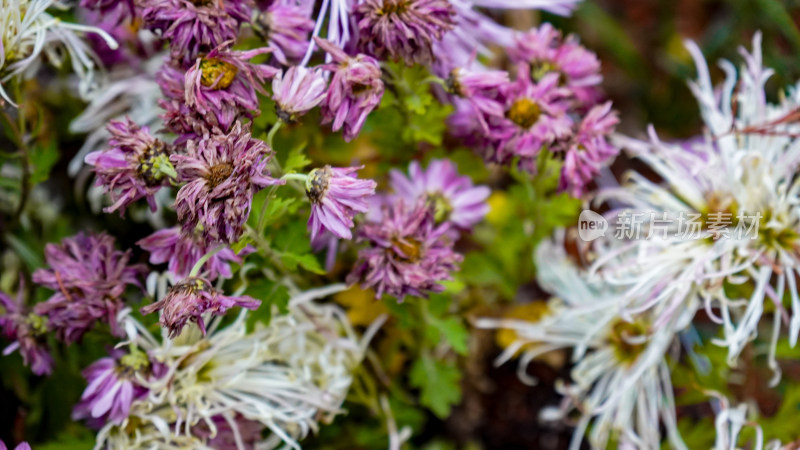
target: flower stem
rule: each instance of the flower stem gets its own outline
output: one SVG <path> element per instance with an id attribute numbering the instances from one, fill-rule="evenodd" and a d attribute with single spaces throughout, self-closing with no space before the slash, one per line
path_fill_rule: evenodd
<path id="1" fill-rule="evenodd" d="M 202 256 L 195 264 L 192 268 L 188 276 L 189 278 L 196 277 L 199 273 L 204 264 L 212 257 L 220 251 L 228 247 L 224 245 L 219 245 L 219 246 Z"/>
<path id="2" fill-rule="evenodd" d="M 279 119 L 278 119 L 272 127 L 268 133 L 267 138 L 267 142 L 269 146 L 269 147 L 274 149 L 273 144 L 274 137 L 275 135 L 281 127 L 283 123 L 283 121 Z"/>
<path id="3" fill-rule="evenodd" d="M 308 174 L 296 173 L 288 173 L 290 174 L 286 174 L 281 177 L 282 180 L 292 180 L 306 182 L 308 178 Z"/>

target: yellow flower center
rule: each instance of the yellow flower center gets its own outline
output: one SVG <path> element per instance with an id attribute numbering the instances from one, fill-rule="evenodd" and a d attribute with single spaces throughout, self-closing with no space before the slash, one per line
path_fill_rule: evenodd
<path id="1" fill-rule="evenodd" d="M 541 109 L 537 103 L 527 98 L 523 98 L 514 102 L 506 114 L 507 118 L 522 128 L 527 129 L 533 126 L 538 121 L 541 114 Z"/>
<path id="2" fill-rule="evenodd" d="M 401 0 L 397 1 L 389 0 L 384 0 L 382 8 L 379 9 L 375 12 L 379 15 L 388 15 L 393 14 L 397 15 L 405 13 L 409 8 L 412 2 L 411 0 Z"/>
<path id="3" fill-rule="evenodd" d="M 648 325 L 641 321 L 628 322 L 619 318 L 612 324 L 608 339 L 614 350 L 615 354 L 620 362 L 627 365 L 632 365 L 646 348 L 647 343 L 645 338 L 649 335 Z"/>
<path id="4" fill-rule="evenodd" d="M 234 65 L 216 58 L 203 58 L 200 63 L 201 79 L 201 84 L 214 90 L 227 89 L 233 82 L 239 70 Z"/>
<path id="5" fill-rule="evenodd" d="M 392 243 L 394 247 L 400 250 L 401 252 L 393 251 L 397 257 L 412 264 L 420 260 L 422 251 L 420 242 L 412 238 L 393 238 Z"/>
<path id="6" fill-rule="evenodd" d="M 230 177 L 233 172 L 234 166 L 229 162 L 222 162 L 224 163 L 219 163 L 213 166 L 209 169 L 209 173 L 206 178 L 210 189 L 213 189 Z"/>

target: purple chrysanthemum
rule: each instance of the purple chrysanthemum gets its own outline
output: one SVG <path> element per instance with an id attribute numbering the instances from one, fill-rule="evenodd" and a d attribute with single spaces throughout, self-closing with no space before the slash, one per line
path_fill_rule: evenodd
<path id="1" fill-rule="evenodd" d="M 379 106 L 384 92 L 384 85 L 381 79 L 381 70 L 377 60 L 361 53 L 355 57 L 351 57 L 338 47 L 326 40 L 315 38 L 316 43 L 332 57 L 332 63 L 325 65 L 323 69 L 331 71 L 333 75 L 327 95 L 322 105 L 323 123 L 333 123 L 332 130 L 337 131 L 344 126 L 344 139 L 349 142 L 358 135 L 369 113 Z"/>
<path id="2" fill-rule="evenodd" d="M 216 450 L 254 450 L 257 444 L 263 441 L 262 435 L 265 425 L 260 422 L 247 419 L 242 416 L 237 414 L 230 421 L 220 414 L 211 418 L 216 432 L 212 432 L 208 424 L 203 420 L 191 429 L 192 436 L 205 440 L 205 445 Z M 239 443 L 243 444 L 242 448 Z"/>
<path id="3" fill-rule="evenodd" d="M 103 358 L 94 362 L 81 373 L 89 384 L 82 394 L 80 402 L 74 407 L 72 415 L 73 420 L 86 420 L 91 427 L 99 429 L 109 421 L 115 424 L 120 424 L 128 417 L 132 403 L 137 399 L 144 397 L 148 392 L 147 388 L 141 385 L 137 378 L 146 379 L 159 376 L 164 371 L 162 366 L 155 361 L 151 361 L 146 353 L 134 348 L 129 354 L 121 350 L 113 350 L 112 356 Z"/>
<path id="4" fill-rule="evenodd" d="M 184 232 L 189 235 L 200 231 L 207 242 L 236 242 L 242 235 L 244 225 L 250 213 L 253 195 L 266 186 L 284 183 L 284 181 L 270 177 L 266 165 L 273 152 L 264 142 L 251 137 L 248 125 L 237 122 L 229 134 L 207 134 L 199 139 L 187 142 L 186 154 L 172 155 L 171 159 L 179 174 L 179 178 L 187 183 L 177 193 L 175 207 Z"/>
<path id="5" fill-rule="evenodd" d="M 229 132 L 229 128 L 223 128 L 217 120 L 217 115 L 204 115 L 187 105 L 185 99 L 185 71 L 176 65 L 168 58 L 156 74 L 156 81 L 165 97 L 158 100 L 159 106 L 166 111 L 159 116 L 163 121 L 165 128 L 178 136 L 173 145 L 179 149 L 185 146 L 187 140 L 196 139 L 208 132 L 213 133 Z M 222 117 L 223 122 L 231 124 L 235 121 L 233 115 L 236 111 L 232 109 L 222 109 L 224 113 L 231 114 Z"/>
<path id="6" fill-rule="evenodd" d="M 47 323 L 47 318 L 28 311 L 24 304 L 22 288 L 15 300 L 0 291 L 0 327 L 3 336 L 14 342 L 3 350 L 2 354 L 7 355 L 18 349 L 25 365 L 30 367 L 33 373 L 40 375 L 48 374 L 52 372 L 54 362 L 46 343 Z"/>
<path id="7" fill-rule="evenodd" d="M 146 267 L 140 264 L 129 265 L 130 251 L 122 252 L 114 248 L 114 238 L 104 233 L 95 235 L 80 233 L 73 237 L 64 239 L 60 245 L 48 244 L 45 249 L 45 255 L 49 268 L 36 270 L 33 275 L 33 281 L 56 292 L 47 301 L 36 305 L 35 312 L 48 318 L 48 327 L 56 332 L 57 337 L 67 343 L 72 343 L 78 340 L 98 321 L 109 323 L 113 334 L 120 335 L 116 316 L 125 303 L 121 297 L 128 285 L 133 285 L 141 288 L 140 278 L 146 271 Z"/>
<path id="8" fill-rule="evenodd" d="M 254 26 L 257 31 L 273 50 L 273 54 L 280 63 L 286 65 L 299 62 L 307 51 L 309 44 L 309 33 L 314 29 L 314 21 L 309 18 L 310 8 L 296 5 L 293 1 L 276 1 L 258 15 L 254 22 Z"/>
<path id="9" fill-rule="evenodd" d="M 149 262 L 153 264 L 160 264 L 168 262 L 168 269 L 171 274 L 179 279 L 188 276 L 192 268 L 204 255 L 213 250 L 213 245 L 209 246 L 201 236 L 194 234 L 188 236 L 181 232 L 179 226 L 160 230 L 137 242 L 139 246 L 150 253 Z M 207 273 L 208 277 L 212 281 L 221 275 L 226 278 L 232 277 L 230 263 L 241 263 L 242 259 L 229 248 L 224 248 L 210 257 L 201 269 L 201 273 Z"/>
<path id="10" fill-rule="evenodd" d="M 386 57 L 403 61 L 410 65 L 416 63 L 429 65 L 434 61 L 433 44 L 441 39 L 444 34 L 455 26 L 455 10 L 448 0 L 365 0 L 354 10 L 360 35 L 360 46 L 365 52 L 382 59 Z"/>
<path id="11" fill-rule="evenodd" d="M 97 186 L 103 186 L 114 203 L 103 211 L 110 212 L 118 210 L 123 214 L 127 206 L 141 198 L 146 198 L 151 210 L 155 211 L 157 207 L 154 196 L 157 191 L 174 180 L 176 173 L 169 159 L 170 148 L 166 143 L 152 136 L 147 127 L 141 127 L 128 119 L 124 121 L 112 121 L 106 126 L 110 134 L 109 143 L 110 149 L 89 153 L 85 159 L 86 163 L 94 166 Z"/>
<path id="12" fill-rule="evenodd" d="M 451 272 L 457 269 L 463 257 L 453 251 L 453 242 L 449 234 L 449 224 L 436 225 L 434 214 L 431 208 L 422 201 L 410 207 L 401 200 L 383 207 L 381 222 L 366 223 L 360 228 L 358 241 L 367 242 L 369 246 L 359 251 L 359 258 L 347 280 L 351 284 L 360 283 L 363 288 L 375 289 L 377 298 L 381 298 L 384 293 L 394 295 L 400 302 L 407 295 L 426 297 L 429 292 L 440 292 L 444 289 L 440 282 L 451 279 Z"/>
<path id="13" fill-rule="evenodd" d="M 146 28 L 153 30 L 160 30 L 162 37 L 169 40 L 172 58 L 182 62 L 186 65 L 192 64 L 199 54 L 208 52 L 226 42 L 236 40 L 240 23 L 248 22 L 250 18 L 249 0 L 140 0 L 142 11 L 141 17 Z"/>
<path id="14" fill-rule="evenodd" d="M 416 160 L 409 164 L 409 176 L 395 169 L 390 172 L 391 186 L 395 193 L 407 203 L 412 204 L 421 199 L 428 203 L 434 210 L 435 219 L 437 223 L 449 222 L 461 229 L 469 229 L 482 220 L 489 210 L 487 199 L 492 191 L 486 186 L 474 186 L 470 177 L 459 175 L 456 166 L 449 159 L 431 161 L 424 171 Z"/>
<path id="15" fill-rule="evenodd" d="M 596 55 L 583 47 L 579 43 L 577 37 L 570 35 L 566 40 L 562 39 L 561 33 L 546 22 L 537 29 L 533 29 L 518 38 L 515 46 L 509 49 L 509 54 L 516 62 L 526 64 L 531 68 L 530 76 L 536 81 L 540 81 L 546 75 L 552 73 L 558 74 L 560 85 L 568 87 L 579 101 L 584 103 L 592 100 L 596 97 L 595 86 L 601 83 L 600 63 Z"/>
<path id="16" fill-rule="evenodd" d="M 223 315 L 230 308 L 237 306 L 254 310 L 260 306 L 261 301 L 248 296 L 239 296 L 233 297 L 223 295 L 221 291 L 215 289 L 207 279 L 198 277 L 189 277 L 175 284 L 163 299 L 145 307 L 141 308 L 141 313 L 146 315 L 161 310 L 160 324 L 169 331 L 170 339 L 179 336 L 187 321 L 196 322 L 204 336 L 206 332 L 205 324 L 202 315 L 208 313 L 215 315 Z"/>
<path id="17" fill-rule="evenodd" d="M 279 118 L 286 123 L 294 123 L 300 117 L 321 103 L 326 96 L 327 82 L 322 71 L 299 66 L 292 66 L 284 72 L 275 76 L 272 82 L 273 94 L 273 99 L 276 103 L 276 111 Z"/>
<path id="18" fill-rule="evenodd" d="M 499 100 L 499 89 L 509 83 L 509 77 L 507 72 L 497 70 L 471 71 L 461 68 L 457 68 L 452 70 L 446 82 L 447 91 L 463 99 L 475 109 L 474 114 L 486 132 L 489 126 L 485 123 L 484 115 L 495 116 L 501 116 L 504 112 L 504 106 Z"/>
<path id="19" fill-rule="evenodd" d="M 222 129 L 228 129 L 240 115 L 250 117 L 259 110 L 257 92 L 266 94 L 263 83 L 277 74 L 280 70 L 265 64 L 253 64 L 247 61 L 258 55 L 270 52 L 271 48 L 263 48 L 247 51 L 234 51 L 229 49 L 228 44 L 224 44 L 198 59 L 185 75 L 185 101 L 187 106 L 194 109 L 204 117 L 215 116 L 209 122 L 219 124 Z"/>
<path id="20" fill-rule="evenodd" d="M 356 213 L 362 213 L 367 211 L 368 205 L 367 199 L 375 193 L 376 183 L 372 180 L 360 180 L 354 174 L 364 167 L 334 168 L 328 165 L 313 170 L 309 173 L 306 183 L 306 192 L 312 207 L 308 223 L 308 228 L 311 233 L 311 240 L 316 241 L 317 237 L 326 230 L 343 239 L 352 239 L 352 234 L 350 230 L 354 225 L 353 218 Z"/>
<path id="21" fill-rule="evenodd" d="M 591 109 L 578 126 L 577 131 L 565 150 L 565 159 L 559 183 L 559 191 L 569 191 L 573 196 L 578 197 L 582 195 L 586 186 L 597 173 L 600 166 L 610 161 L 619 153 L 619 149 L 608 141 L 608 136 L 613 132 L 616 125 L 619 121 L 615 112 L 611 110 L 612 103 L 608 102 Z"/>
<path id="22" fill-rule="evenodd" d="M 135 7 L 134 0 L 80 0 L 80 6 L 84 8 L 98 12 L 102 17 L 110 22 L 117 24 L 135 16 Z"/>
<path id="23" fill-rule="evenodd" d="M 30 445 L 26 442 L 21 442 L 13 449 L 16 450 L 31 450 L 31 449 Z M 0 441 L 0 450 L 8 450 L 5 443 L 1 440 Z"/>

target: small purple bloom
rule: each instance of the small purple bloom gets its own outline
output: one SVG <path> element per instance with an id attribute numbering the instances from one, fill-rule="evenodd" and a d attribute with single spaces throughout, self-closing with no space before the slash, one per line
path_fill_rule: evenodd
<path id="1" fill-rule="evenodd" d="M 433 44 L 441 39 L 444 34 L 455 26 L 455 10 L 448 0 L 365 0 L 356 8 L 355 13 L 360 39 L 359 45 L 365 52 L 382 59 L 386 57 L 406 62 L 409 66 L 415 63 L 429 65 L 434 61 Z"/>
<path id="2" fill-rule="evenodd" d="M 14 301 L 6 293 L 0 292 L 0 327 L 4 336 L 14 342 L 4 349 L 2 354 L 7 355 L 18 349 L 25 365 L 30 367 L 33 373 L 37 375 L 49 375 L 52 371 L 54 363 L 46 342 L 46 334 L 48 330 L 47 318 L 28 311 L 24 304 L 22 288 Z"/>
<path id="3" fill-rule="evenodd" d="M 384 85 L 381 79 L 381 70 L 377 60 L 361 53 L 355 57 L 351 57 L 338 47 L 326 40 L 315 38 L 317 44 L 331 56 L 333 62 L 321 68 L 331 71 L 333 75 L 327 95 L 322 105 L 323 123 L 333 123 L 332 130 L 337 131 L 344 126 L 344 139 L 348 142 L 358 135 L 369 113 L 373 111 L 380 104 L 384 91 Z"/>
<path id="4" fill-rule="evenodd" d="M 311 233 L 311 240 L 316 241 L 317 237 L 327 230 L 339 237 L 345 239 L 352 239 L 352 234 L 350 230 L 354 225 L 353 218 L 356 213 L 362 213 L 368 211 L 368 204 L 367 199 L 375 193 L 376 183 L 372 180 L 360 180 L 354 174 L 364 167 L 334 168 L 327 165 L 313 170 L 309 173 L 306 183 L 306 192 L 312 207 L 308 223 L 308 228 Z"/>
<path id="5" fill-rule="evenodd" d="M 272 82 L 273 94 L 273 99 L 276 103 L 276 111 L 279 118 L 286 123 L 294 123 L 303 115 L 321 103 L 326 96 L 327 82 L 323 73 L 319 70 L 298 66 L 293 66 L 284 72 L 275 76 Z"/>
<path id="6" fill-rule="evenodd" d="M 421 199 L 428 203 L 433 208 L 435 218 L 437 223 L 449 222 L 461 229 L 471 229 L 474 225 L 482 220 L 489 210 L 487 199 L 491 192 L 487 186 L 479 186 L 475 187 L 469 177 L 459 175 L 456 166 L 449 159 L 431 161 L 427 169 L 423 170 L 417 161 L 412 161 L 409 166 L 409 177 L 395 169 L 391 171 L 390 178 L 391 186 L 395 193 L 407 203 L 412 204 Z"/>
<path id="7" fill-rule="evenodd" d="M 446 82 L 448 92 L 466 100 L 475 110 L 475 116 L 479 121 L 484 130 L 488 132 L 488 127 L 483 115 L 498 116 L 504 115 L 504 106 L 499 100 L 499 89 L 508 84 L 510 80 L 507 72 L 497 70 L 471 71 L 461 68 L 457 68 L 452 70 Z"/>
<path id="8" fill-rule="evenodd" d="M 181 180 L 187 183 L 177 193 L 175 207 L 185 234 L 191 235 L 197 231 L 201 232 L 208 243 L 217 242 L 234 243 L 241 237 L 244 225 L 250 213 L 253 194 L 267 186 L 284 183 L 284 181 L 269 177 L 267 163 L 273 152 L 264 142 L 251 137 L 249 126 L 237 121 L 229 134 L 207 134 L 199 139 L 187 142 L 186 154 L 172 155 L 171 160 L 175 165 Z"/>
<path id="9" fill-rule="evenodd" d="M 185 75 L 185 101 L 187 106 L 193 108 L 205 118 L 215 116 L 209 122 L 219 124 L 222 129 L 229 129 L 233 122 L 241 115 L 252 118 L 251 112 L 258 112 L 259 108 L 257 93 L 266 93 L 262 85 L 266 80 L 276 75 L 280 70 L 265 64 L 252 64 L 247 61 L 258 55 L 270 52 L 269 47 L 247 51 L 234 51 L 229 49 L 228 44 L 224 44 L 198 59 Z"/>
<path id="10" fill-rule="evenodd" d="M 168 262 L 168 271 L 179 279 L 188 276 L 193 266 L 206 254 L 213 249 L 214 245 L 207 245 L 206 241 L 198 234 L 187 235 L 181 232 L 180 226 L 160 230 L 137 242 L 139 246 L 150 253 L 149 262 L 153 264 L 160 264 Z M 226 278 L 232 277 L 230 262 L 240 264 L 243 260 L 229 248 L 225 248 L 213 255 L 201 269 L 201 273 L 206 272 L 212 281 L 221 275 Z"/>
<path id="11" fill-rule="evenodd" d="M 576 134 L 565 149 L 565 158 L 559 183 L 559 191 L 568 191 L 575 197 L 580 197 L 585 190 L 586 186 L 597 173 L 600 166 L 609 162 L 619 153 L 619 149 L 608 141 L 608 137 L 614 130 L 615 125 L 619 122 L 615 112 L 611 110 L 612 102 L 607 103 L 593 107 L 579 125 Z"/>
<path id="12" fill-rule="evenodd" d="M 174 338 L 180 335 L 183 328 L 189 320 L 196 323 L 205 336 L 206 330 L 202 315 L 207 312 L 216 315 L 224 315 L 228 309 L 237 306 L 253 310 L 257 309 L 260 305 L 261 301 L 248 296 L 241 296 L 233 297 L 222 295 L 221 291 L 215 289 L 207 279 L 198 277 L 188 277 L 174 285 L 163 299 L 145 307 L 141 308 L 141 313 L 146 315 L 156 311 L 163 311 L 159 322 L 163 327 L 168 329 L 170 338 Z"/>
<path id="13" fill-rule="evenodd" d="M 422 201 L 410 207 L 400 199 L 391 205 L 384 206 L 382 213 L 382 221 L 365 223 L 359 230 L 359 242 L 368 242 L 368 247 L 359 251 L 359 258 L 347 280 L 349 284 L 360 283 L 363 289 L 371 288 L 376 290 L 376 298 L 381 298 L 384 293 L 392 295 L 400 301 L 407 295 L 426 297 L 429 292 L 440 292 L 444 289 L 440 282 L 451 279 L 451 272 L 457 269 L 463 257 L 453 251 L 453 242 L 449 233 L 449 224 L 436 225 L 433 210 Z"/>
<path id="14" fill-rule="evenodd" d="M 133 349 L 129 354 L 121 350 L 114 350 L 111 357 L 102 358 L 89 366 L 82 373 L 88 384 L 81 397 L 80 401 L 75 407 L 72 414 L 73 420 L 79 420 L 86 419 L 91 427 L 99 429 L 109 421 L 115 424 L 120 424 L 128 417 L 132 403 L 137 399 L 144 397 L 148 393 L 148 389 L 140 384 L 139 379 L 146 379 L 164 374 L 164 367 L 155 361 L 151 361 L 146 353 L 137 349 Z"/>
<path id="15" fill-rule="evenodd" d="M 35 313 L 48 317 L 48 327 L 56 332 L 58 338 L 69 344 L 78 341 L 97 321 L 109 323 L 113 334 L 120 335 L 116 317 L 124 304 L 122 296 L 128 285 L 133 285 L 141 288 L 140 278 L 146 271 L 146 266 L 139 264 L 129 266 L 130 251 L 124 252 L 114 249 L 114 238 L 104 233 L 95 235 L 80 233 L 73 237 L 64 239 L 60 245 L 48 244 L 45 249 L 45 255 L 49 268 L 36 270 L 33 275 L 34 282 L 55 291 L 48 301 L 35 305 Z"/>
<path id="16" fill-rule="evenodd" d="M 528 65 L 531 70 L 530 76 L 536 81 L 542 80 L 546 74 L 555 73 L 559 75 L 559 84 L 570 89 L 578 101 L 584 103 L 591 102 L 597 96 L 595 87 L 603 81 L 600 72 L 600 63 L 596 55 L 580 45 L 577 38 L 573 35 L 568 36 L 566 40 L 562 39 L 561 33 L 546 22 L 537 29 L 533 29 L 518 38 L 515 46 L 509 49 L 509 54 L 514 61 Z"/>
<path id="17" fill-rule="evenodd" d="M 169 160 L 170 149 L 167 144 L 151 135 L 147 127 L 140 127 L 129 119 L 125 121 L 110 121 L 106 128 L 111 135 L 109 139 L 109 149 L 90 153 L 85 158 L 86 163 L 94 166 L 97 186 L 103 186 L 114 203 L 103 210 L 108 213 L 118 210 L 123 214 L 127 206 L 139 199 L 146 197 L 151 210 L 155 211 L 157 207 L 154 196 L 157 191 L 174 180 L 176 173 Z"/>
<path id="18" fill-rule="evenodd" d="M 101 16 L 110 22 L 118 24 L 135 16 L 135 7 L 134 0 L 80 0 L 80 6 L 84 8 L 98 12 Z"/>
<path id="19" fill-rule="evenodd" d="M 255 450 L 257 445 L 263 441 L 262 435 L 265 425 L 260 422 L 248 419 L 238 414 L 232 418 L 232 423 L 221 415 L 213 416 L 211 419 L 216 429 L 215 435 L 206 422 L 202 421 L 192 428 L 191 433 L 194 436 L 205 440 L 205 445 L 216 450 Z M 245 447 L 240 447 L 238 442 L 242 443 Z"/>
<path id="20" fill-rule="evenodd" d="M 297 62 L 302 59 L 309 46 L 309 33 L 314 29 L 314 21 L 310 19 L 309 14 L 310 9 L 285 1 L 276 1 L 258 15 L 254 22 L 254 26 L 257 31 L 274 51 L 274 56 L 281 64 L 286 65 Z"/>
<path id="21" fill-rule="evenodd" d="M 249 0 L 139 0 L 142 10 L 141 17 L 146 28 L 161 31 L 161 36 L 169 41 L 172 58 L 186 65 L 191 64 L 202 53 L 206 53 L 226 42 L 235 40 L 238 33 L 239 25 L 250 20 Z"/>

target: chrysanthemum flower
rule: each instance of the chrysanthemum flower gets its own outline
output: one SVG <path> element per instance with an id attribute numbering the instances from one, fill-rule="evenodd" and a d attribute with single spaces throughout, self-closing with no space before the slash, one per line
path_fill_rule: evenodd
<path id="1" fill-rule="evenodd" d="M 409 204 L 414 204 L 421 199 L 434 208 L 435 222 L 440 223 L 448 222 L 463 230 L 471 229 L 474 225 L 482 220 L 489 210 L 487 199 L 492 191 L 486 186 L 474 186 L 470 177 L 459 175 L 455 165 L 451 160 L 431 160 L 427 168 L 423 170 L 418 161 L 412 161 L 409 166 L 409 177 L 394 168 L 390 173 L 391 187 L 397 195 Z"/>
<path id="2" fill-rule="evenodd" d="M 106 128 L 110 134 L 109 149 L 88 154 L 85 159 L 87 163 L 94 166 L 97 186 L 102 186 L 109 194 L 114 203 L 105 209 L 106 213 L 118 210 L 123 214 L 127 206 L 141 198 L 146 198 L 151 210 L 155 211 L 157 207 L 154 197 L 155 193 L 162 187 L 175 181 L 177 174 L 169 160 L 170 148 L 166 143 L 152 136 L 147 127 L 140 127 L 129 119 L 125 121 L 111 121 Z"/>
<path id="3" fill-rule="evenodd" d="M 207 134 L 200 139 L 188 141 L 186 154 L 172 155 L 171 160 L 175 165 L 181 180 L 187 183 L 177 193 L 175 207 L 184 232 L 190 236 L 199 230 L 208 242 L 236 242 L 242 234 L 244 225 L 249 215 L 253 196 L 257 191 L 267 186 L 284 183 L 280 180 L 269 177 L 266 165 L 273 152 L 263 141 L 252 138 L 248 126 L 237 122 L 228 134 Z"/>
<path id="4" fill-rule="evenodd" d="M 590 103 L 597 96 L 595 87 L 603 81 L 600 72 L 600 63 L 595 54 L 589 51 L 580 45 L 576 36 L 572 35 L 563 40 L 560 32 L 548 23 L 546 23 L 516 38 L 516 46 L 509 48 L 509 54 L 515 62 L 525 64 L 530 67 L 530 77 L 539 82 L 546 74 L 555 73 L 559 75 L 559 82 L 561 86 L 568 88 L 580 103 Z"/>
<path id="5" fill-rule="evenodd" d="M 28 311 L 24 304 L 22 289 L 21 289 L 14 301 L 6 293 L 0 292 L 0 328 L 2 335 L 13 342 L 3 350 L 2 354 L 7 355 L 18 349 L 24 364 L 30 367 L 33 373 L 37 375 L 49 375 L 52 371 L 54 363 L 46 342 L 47 324 L 47 318 Z"/>
<path id="6" fill-rule="evenodd" d="M 35 312 L 48 318 L 48 328 L 56 332 L 57 337 L 67 343 L 72 343 L 78 340 L 98 321 L 109 323 L 113 334 L 120 334 L 116 317 L 124 303 L 122 296 L 128 285 L 141 287 L 140 279 L 146 269 L 142 264 L 129 264 L 130 251 L 124 252 L 114 249 L 114 238 L 104 233 L 95 235 L 80 233 L 73 237 L 65 238 L 60 245 L 48 244 L 45 249 L 45 258 L 49 268 L 36 270 L 33 274 L 33 281 L 56 292 L 47 301 L 36 305 Z"/>
<path id="7" fill-rule="evenodd" d="M 312 207 L 308 223 L 308 228 L 311 233 L 311 240 L 315 241 L 326 230 L 343 239 L 352 239 L 352 234 L 350 230 L 354 225 L 353 218 L 357 213 L 362 213 L 368 210 L 367 199 L 375 193 L 376 183 L 372 180 L 362 180 L 357 178 L 355 173 L 364 167 L 333 168 L 328 165 L 313 170 L 309 173 L 306 183 L 306 192 Z"/>
<path id="8" fill-rule="evenodd" d="M 31 449 L 30 445 L 26 442 L 21 442 L 12 450 L 31 450 Z M 0 441 L 0 450 L 8 450 L 8 449 L 5 443 L 1 440 Z"/>
<path id="9" fill-rule="evenodd" d="M 321 70 L 307 68 L 300 66 L 292 66 L 284 72 L 275 76 L 272 82 L 273 94 L 273 99 L 276 103 L 276 111 L 279 118 L 286 123 L 294 123 L 303 115 L 321 103 L 325 98 L 327 90 L 327 82 Z"/>
<path id="10" fill-rule="evenodd" d="M 141 0 L 142 20 L 148 29 L 161 31 L 161 36 L 170 41 L 170 53 L 174 59 L 189 65 L 202 53 L 208 52 L 226 42 L 235 40 L 238 34 L 239 24 L 250 21 L 250 9 L 247 0 Z"/>
<path id="11" fill-rule="evenodd" d="M 302 59 L 309 47 L 309 35 L 314 27 L 314 22 L 309 16 L 310 8 L 297 5 L 294 1 L 274 1 L 265 11 L 259 14 L 254 21 L 254 28 L 273 50 L 273 54 L 280 63 L 286 65 L 293 63 L 297 63 Z"/>
<path id="12" fill-rule="evenodd" d="M 448 92 L 464 99 L 476 109 L 477 116 L 488 132 L 488 128 L 482 115 L 502 116 L 505 108 L 499 98 L 499 91 L 501 87 L 510 82 L 508 72 L 497 70 L 470 71 L 463 68 L 456 68 L 451 71 L 446 83 Z"/>
<path id="13" fill-rule="evenodd" d="M 80 79 L 79 92 L 84 99 L 99 86 L 95 77 L 95 70 L 98 65 L 86 43 L 79 38 L 76 32 L 95 33 L 102 37 L 112 49 L 117 47 L 117 42 L 103 30 L 95 27 L 70 23 L 56 19 L 45 11 L 57 0 L 1 0 L 0 5 L 0 72 L 0 97 L 10 103 L 14 104 L 3 87 L 12 79 L 19 76 L 29 76 L 34 73 L 42 53 L 56 66 L 60 66 L 64 61 L 62 48 L 69 54 L 73 69 Z"/>
<path id="14" fill-rule="evenodd" d="M 111 356 L 102 358 L 98 360 L 85 369 L 82 373 L 88 384 L 81 397 L 81 401 L 75 406 L 72 415 L 73 420 L 87 420 L 90 426 L 94 428 L 100 428 L 107 423 L 120 424 L 128 417 L 132 402 L 148 394 L 148 390 L 138 380 L 163 375 L 162 366 L 157 362 L 150 359 L 146 353 L 132 346 L 131 351 L 114 350 Z"/>
<path id="15" fill-rule="evenodd" d="M 194 109 L 204 117 L 212 115 L 216 118 L 208 121 L 212 123 L 218 123 L 222 129 L 229 129 L 233 121 L 241 116 L 250 117 L 259 111 L 258 93 L 266 94 L 263 83 L 277 74 L 280 70 L 265 64 L 253 64 L 247 61 L 258 55 L 270 52 L 270 47 L 245 51 L 229 50 L 229 43 L 226 43 L 198 59 L 185 75 L 185 101 L 187 106 Z"/>
<path id="16" fill-rule="evenodd" d="M 560 191 L 569 191 L 573 197 L 580 197 L 585 190 L 586 186 L 598 172 L 600 167 L 612 160 L 618 155 L 620 149 L 609 142 L 609 138 L 619 120 L 615 112 L 611 110 L 611 101 L 591 109 L 578 125 L 575 133 L 564 149 L 565 154 L 559 186 Z"/>
<path id="17" fill-rule="evenodd" d="M 109 21 L 118 24 L 126 20 L 134 17 L 136 8 L 134 0 L 80 0 L 81 7 L 96 11 Z"/>
<path id="18" fill-rule="evenodd" d="M 365 0 L 354 10 L 360 35 L 360 47 L 364 52 L 380 58 L 388 57 L 395 60 L 403 61 L 410 65 L 416 63 L 430 65 L 434 59 L 432 48 L 434 43 L 455 25 L 454 18 L 455 11 L 448 0 Z"/>
<path id="19" fill-rule="evenodd" d="M 373 288 L 378 299 L 385 293 L 391 295 L 402 301 L 406 295 L 425 297 L 431 292 L 439 292 L 444 289 L 440 282 L 451 279 L 451 273 L 457 269 L 463 257 L 453 251 L 453 241 L 449 233 L 449 223 L 437 225 L 433 210 L 423 200 L 411 205 L 400 200 L 383 208 L 381 221 L 364 223 L 359 230 L 358 241 L 367 243 L 367 247 L 359 251 L 359 258 L 347 280 L 351 284 L 360 283 L 363 288 Z"/>
<path id="20" fill-rule="evenodd" d="M 142 314 L 149 314 L 156 311 L 162 311 L 160 324 L 169 331 L 169 337 L 174 338 L 179 336 L 188 321 L 195 322 L 205 336 L 206 330 L 203 314 L 224 315 L 228 309 L 237 306 L 253 310 L 258 308 L 262 301 L 246 296 L 224 296 L 221 291 L 214 288 L 207 279 L 198 277 L 188 277 L 174 285 L 163 299 L 141 308 Z"/>
<path id="21" fill-rule="evenodd" d="M 149 262 L 153 264 L 160 264 L 168 262 L 168 270 L 175 277 L 179 279 L 187 277 L 195 264 L 206 254 L 213 250 L 214 245 L 209 246 L 203 238 L 196 233 L 188 236 L 181 232 L 180 227 L 172 227 L 159 230 L 147 237 L 138 241 L 137 245 L 150 253 Z M 206 273 L 209 280 L 213 280 L 220 276 L 229 279 L 232 275 L 230 263 L 242 263 L 241 257 L 228 248 L 224 248 L 211 256 L 201 269 L 200 273 Z"/>
<path id="22" fill-rule="evenodd" d="M 327 95 L 322 105 L 323 123 L 332 123 L 332 130 L 337 131 L 344 126 L 344 139 L 348 142 L 358 135 L 368 115 L 380 104 L 384 91 L 384 85 L 381 79 L 381 71 L 377 60 L 369 56 L 362 54 L 352 57 L 329 41 L 315 38 L 317 44 L 331 56 L 333 62 L 323 66 L 323 69 L 331 71 L 333 75 Z"/>

